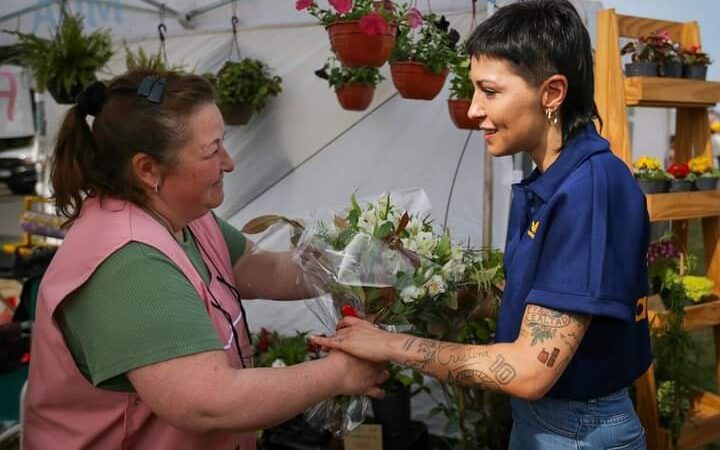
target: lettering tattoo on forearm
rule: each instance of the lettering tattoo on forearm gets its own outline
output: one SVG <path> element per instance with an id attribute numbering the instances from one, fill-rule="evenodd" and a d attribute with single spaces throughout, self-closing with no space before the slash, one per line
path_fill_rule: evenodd
<path id="1" fill-rule="evenodd" d="M 457 383 L 463 385 L 498 391 L 502 390 L 502 386 L 508 385 L 516 377 L 517 373 L 514 367 L 508 363 L 502 355 L 497 355 L 493 363 L 489 367 L 488 372 L 477 369 L 477 362 L 465 365 L 455 369 L 455 374 L 452 380 Z"/>

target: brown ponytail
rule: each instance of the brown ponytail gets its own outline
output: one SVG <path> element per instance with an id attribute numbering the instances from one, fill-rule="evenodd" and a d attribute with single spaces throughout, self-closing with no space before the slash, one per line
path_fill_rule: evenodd
<path id="1" fill-rule="evenodd" d="M 91 128 L 87 122 L 86 108 L 75 105 L 68 112 L 60 129 L 51 164 L 51 178 L 57 210 L 68 218 L 68 225 L 77 218 L 81 210 L 83 199 L 89 195 L 125 199 L 143 207 L 147 200 L 147 194 L 134 177 L 131 167 L 131 158 L 138 153 L 145 153 L 170 169 L 177 161 L 177 150 L 186 141 L 187 119 L 198 109 L 214 101 L 212 87 L 209 82 L 200 76 L 154 71 L 134 71 L 118 76 L 111 81 L 104 96 L 104 101 L 99 107 Z M 151 74 L 167 79 L 164 94 L 161 103 L 153 103 L 137 93 L 142 80 Z"/>

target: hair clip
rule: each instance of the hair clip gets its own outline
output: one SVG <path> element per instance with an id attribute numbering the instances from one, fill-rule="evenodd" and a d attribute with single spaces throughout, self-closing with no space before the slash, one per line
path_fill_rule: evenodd
<path id="1" fill-rule="evenodd" d="M 138 95 L 146 98 L 146 100 L 152 103 L 159 104 L 162 100 L 165 91 L 166 79 L 155 75 L 151 75 L 145 77 L 142 81 L 137 91 Z"/>

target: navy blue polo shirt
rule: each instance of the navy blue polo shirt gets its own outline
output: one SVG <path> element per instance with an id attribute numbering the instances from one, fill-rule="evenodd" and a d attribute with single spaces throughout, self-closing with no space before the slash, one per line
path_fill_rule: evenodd
<path id="1" fill-rule="evenodd" d="M 556 398 L 584 400 L 605 395 L 627 386 L 647 369 L 651 361 L 651 355 L 645 297 L 648 292 L 646 256 L 649 237 L 649 223 L 644 196 L 627 166 L 610 151 L 608 142 L 597 133 L 593 125 L 589 125 L 567 142 L 556 161 L 543 173 L 537 170 L 519 184 L 513 185 L 512 200 L 505 255 L 506 286 L 500 308 L 496 338 L 497 342 L 513 342 L 517 339 L 526 304 L 533 304 L 560 311 L 592 316 L 592 321 L 574 357 L 548 396 Z"/>

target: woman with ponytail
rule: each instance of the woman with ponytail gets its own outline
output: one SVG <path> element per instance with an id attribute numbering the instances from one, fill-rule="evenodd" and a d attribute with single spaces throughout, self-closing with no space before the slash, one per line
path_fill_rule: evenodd
<path id="1" fill-rule="evenodd" d="M 163 72 L 131 72 L 113 79 L 108 85 L 98 82 L 86 88 L 66 116 L 57 139 L 51 174 L 57 209 L 68 218 L 69 229 L 40 286 L 25 414 L 24 435 L 25 449 L 255 449 L 255 430 L 282 422 L 321 400 L 341 394 L 383 395 L 377 386 L 387 378 L 381 367 L 334 350 L 326 359 L 284 368 L 252 368 L 253 350 L 241 299 L 260 298 L 290 300 L 314 296 L 298 266 L 291 261 L 289 253 L 259 252 L 240 232 L 211 212 L 223 201 L 223 176 L 235 167 L 224 145 L 224 125 L 209 83 L 201 77 Z"/>

